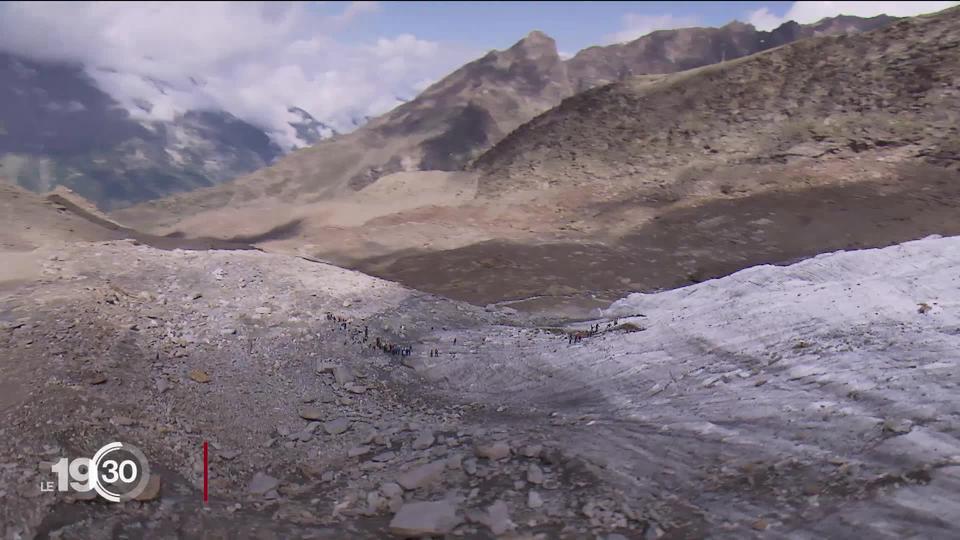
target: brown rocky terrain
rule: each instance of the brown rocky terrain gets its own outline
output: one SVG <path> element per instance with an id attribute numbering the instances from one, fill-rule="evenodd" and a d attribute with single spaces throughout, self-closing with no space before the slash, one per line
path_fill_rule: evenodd
<path id="1" fill-rule="evenodd" d="M 337 198 L 190 218 L 160 236 L 130 230 L 66 190 L 42 197 L 14 188 L 0 190 L 0 538 L 527 538 L 531 539 L 956 538 L 960 514 L 960 424 L 956 413 L 960 238 L 931 238 L 880 249 L 862 249 L 937 233 L 958 234 L 957 102 L 958 8 L 855 36 L 815 38 L 754 56 L 666 77 L 644 76 L 586 92 L 524 126 L 477 160 L 472 171 L 396 172 Z M 87 457 L 111 440 L 141 447 L 151 466 L 152 488 L 119 505 L 86 491 L 44 492 L 57 459 Z M 333 257 L 425 290 L 403 285 L 273 250 Z M 628 291 L 670 288 L 747 268 L 735 274 L 686 287 L 610 301 Z M 209 501 L 203 502 L 203 443 L 209 443 Z M 479 307 L 474 304 L 517 299 L 512 305 L 551 316 L 533 317 L 506 306 Z M 555 320 L 603 306 L 607 309 L 586 321 Z M 194 231 L 215 232 L 221 243 L 182 237 Z M 805 258 L 785 268 L 755 265 Z"/>
<path id="2" fill-rule="evenodd" d="M 739 58 L 807 38 L 825 35 L 849 34 L 873 30 L 891 23 L 895 18 L 884 16 L 869 18 L 840 16 L 821 20 L 816 24 L 803 25 L 790 21 L 769 32 L 758 31 L 751 25 L 736 21 L 719 28 L 689 28 L 657 31 L 627 43 L 592 47 L 582 50 L 566 62 L 569 77 L 577 93 L 602 85 L 623 80 L 636 75 L 673 73 Z"/>
<path id="3" fill-rule="evenodd" d="M 59 187 L 45 196 L 41 196 L 14 185 L 0 181 L 0 256 L 4 262 L 0 270 L 0 288 L 7 284 L 35 280 L 43 275 L 43 260 L 39 252 L 44 248 L 76 242 L 91 242 L 128 239 L 162 249 L 175 249 L 204 250 L 216 248 L 225 249 L 255 249 L 247 244 L 204 238 L 174 238 L 157 236 L 133 230 L 114 222 L 90 203 L 66 188 Z"/>
<path id="4" fill-rule="evenodd" d="M 819 258 L 786 268 L 756 268 L 710 283 L 626 300 L 612 307 L 607 318 L 547 327 L 507 309 L 479 309 L 346 270 L 281 254 L 252 251 L 161 250 L 131 240 L 51 242 L 33 250 L 41 271 L 16 283 L 0 278 L 0 538 L 429 538 L 433 537 L 562 539 L 847 538 L 955 537 L 960 509 L 960 451 L 956 415 L 957 279 L 960 243 L 953 237 Z M 138 446 L 149 462 L 152 487 L 130 501 L 114 504 L 83 490 L 43 491 L 57 459 L 87 457 L 112 440 Z M 409 356 L 392 355 L 374 346 L 377 341 L 411 347 Z M 209 444 L 208 501 L 203 503 L 203 443 Z M 20 211 L 46 213 L 41 204 L 19 204 Z M 51 236 L 62 225 L 47 223 Z"/>
<path id="5" fill-rule="evenodd" d="M 751 57 L 674 74 L 651 83 L 644 79 L 631 80 L 582 93 L 519 128 L 476 161 L 474 168 L 485 174 L 479 188 L 482 196 L 503 197 L 505 191 L 527 188 L 589 186 L 596 190 L 630 190 L 668 202 L 691 196 L 737 193 L 752 189 L 756 179 L 745 179 L 741 187 L 736 177 L 746 176 L 736 166 L 817 162 L 861 156 L 871 152 L 904 150 L 903 158 L 949 166 L 952 146 L 957 141 L 956 84 L 958 73 L 956 10 L 934 17 L 922 17 L 862 35 L 844 35 L 807 40 Z M 784 187 L 789 182 L 769 182 Z"/>
<path id="6" fill-rule="evenodd" d="M 655 32 L 628 43 L 585 49 L 567 61 L 561 60 L 553 39 L 535 30 L 506 51 L 493 51 L 435 83 L 416 98 L 375 119 L 351 134 L 338 136 L 288 156 L 269 167 L 223 185 L 179 195 L 115 212 L 120 220 L 138 228 L 171 225 L 181 218 L 213 209 L 223 209 L 214 220 L 246 204 L 249 214 L 266 208 L 321 201 L 358 191 L 390 173 L 430 170 L 457 171 L 523 123 L 579 91 L 640 74 L 666 74 L 742 57 L 800 39 L 823 34 L 847 34 L 870 30 L 887 24 L 894 19 L 884 16 L 874 18 L 838 17 L 811 25 L 785 24 L 771 32 L 762 32 L 747 24 L 735 23 L 719 28 L 691 28 Z"/>
<path id="7" fill-rule="evenodd" d="M 903 21 L 865 33 L 818 36 L 751 56 L 673 74 L 644 75 L 580 93 L 516 129 L 460 173 L 414 172 L 388 175 L 356 192 L 310 203 L 278 204 L 271 198 L 192 215 L 156 231 L 248 241 L 266 248 L 324 259 L 426 290 L 481 304 L 506 301 L 527 309 L 559 309 L 571 315 L 602 305 L 632 290 L 659 290 L 722 275 L 754 264 L 788 262 L 829 250 L 886 245 L 931 234 L 956 233 L 958 58 L 957 9 Z M 154 219 L 146 207 L 140 217 Z"/>

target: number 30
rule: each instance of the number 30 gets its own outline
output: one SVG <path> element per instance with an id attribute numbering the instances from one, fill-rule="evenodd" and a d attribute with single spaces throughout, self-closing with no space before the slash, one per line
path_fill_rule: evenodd
<path id="1" fill-rule="evenodd" d="M 119 463 L 114 460 L 108 460 L 103 463 L 107 473 L 101 476 L 101 480 L 108 483 L 115 483 L 118 479 L 125 483 L 132 483 L 136 478 L 138 470 L 137 464 L 130 460 L 125 460 Z"/>

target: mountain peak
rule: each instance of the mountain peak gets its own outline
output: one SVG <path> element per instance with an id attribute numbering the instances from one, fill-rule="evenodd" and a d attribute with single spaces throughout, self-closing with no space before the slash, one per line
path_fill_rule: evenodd
<path id="1" fill-rule="evenodd" d="M 558 55 L 557 48 L 555 40 L 546 34 L 538 30 L 533 30 L 509 49 L 512 52 L 521 52 L 532 53 L 536 55 L 547 55 L 554 56 Z"/>
<path id="2" fill-rule="evenodd" d="M 533 42 L 541 41 L 544 42 L 554 42 L 553 38 L 552 38 L 543 32 L 539 30 L 533 30 L 528 33 L 522 41 Z"/>

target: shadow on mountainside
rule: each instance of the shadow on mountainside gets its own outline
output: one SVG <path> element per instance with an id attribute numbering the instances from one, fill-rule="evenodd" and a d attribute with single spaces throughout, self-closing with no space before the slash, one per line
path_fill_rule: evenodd
<path id="1" fill-rule="evenodd" d="M 118 239 L 129 238 L 158 249 L 170 250 L 174 249 L 195 250 L 210 250 L 214 249 L 231 250 L 258 250 L 249 243 L 230 239 L 226 240 L 205 237 L 189 238 L 177 233 L 161 236 L 140 232 L 103 218 L 85 209 L 64 197 L 55 194 L 47 196 L 47 200 L 61 206 L 63 210 L 103 228 Z"/>
<path id="2" fill-rule="evenodd" d="M 933 234 L 960 235 L 960 173 L 947 171 L 933 181 L 922 173 L 886 183 L 862 183 L 759 194 L 741 198 L 713 200 L 701 205 L 669 210 L 610 245 L 574 241 L 532 245 L 493 240 L 447 251 L 412 252 L 363 260 L 354 265 L 355 269 L 425 291 L 480 305 L 536 297 L 581 297 L 609 301 L 631 292 L 667 289 L 722 276 L 759 264 L 785 264 L 826 252 L 887 246 Z M 537 303 L 546 310 L 550 303 L 538 298 Z"/>

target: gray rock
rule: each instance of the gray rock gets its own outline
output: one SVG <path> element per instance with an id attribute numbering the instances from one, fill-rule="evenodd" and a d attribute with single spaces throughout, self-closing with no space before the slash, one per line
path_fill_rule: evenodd
<path id="1" fill-rule="evenodd" d="M 367 509 L 368 513 L 373 514 L 377 513 L 387 505 L 387 501 L 382 498 L 379 493 L 375 491 L 372 491 L 367 494 L 366 500 L 367 502 Z"/>
<path id="2" fill-rule="evenodd" d="M 655 540 L 661 538 L 666 533 L 655 523 L 650 523 L 645 530 L 643 535 L 644 540 Z"/>
<path id="3" fill-rule="evenodd" d="M 535 464 L 530 464 L 527 471 L 527 481 L 533 484 L 539 485 L 543 483 L 544 479 L 544 474 L 541 468 Z"/>
<path id="4" fill-rule="evenodd" d="M 276 489 L 279 484 L 279 480 L 262 472 L 257 472 L 254 475 L 247 488 L 248 493 L 255 495 L 263 495 L 272 490 Z"/>
<path id="5" fill-rule="evenodd" d="M 384 496 L 388 498 L 392 498 L 402 496 L 403 492 L 403 488 L 399 484 L 392 482 L 387 482 L 380 486 L 380 491 Z"/>
<path id="6" fill-rule="evenodd" d="M 373 449 L 369 446 L 364 445 L 351 448 L 348 452 L 348 457 L 358 457 L 369 453 Z"/>
<path id="7" fill-rule="evenodd" d="M 457 516 L 456 507 L 450 502 L 445 500 L 432 502 L 412 502 L 404 504 L 395 514 L 389 525 L 389 530 L 392 534 L 403 537 L 439 536 L 449 534 L 462 520 Z"/>
<path id="8" fill-rule="evenodd" d="M 317 394 L 316 401 L 317 401 L 323 404 L 327 404 L 336 402 L 337 397 L 332 390 L 328 387 L 321 387 Z"/>
<path id="9" fill-rule="evenodd" d="M 435 441 L 435 437 L 431 431 L 424 431 L 413 441 L 412 445 L 413 449 L 418 450 L 422 450 L 428 448 L 433 445 Z"/>
<path id="10" fill-rule="evenodd" d="M 336 435 L 344 433 L 351 427 L 351 422 L 347 419 L 343 418 L 340 418 L 324 423 L 324 430 L 331 435 Z"/>
<path id="11" fill-rule="evenodd" d="M 338 367 L 337 363 L 322 361 L 318 359 L 315 367 L 315 371 L 320 374 L 332 372 Z"/>
<path id="12" fill-rule="evenodd" d="M 354 381 L 356 377 L 352 370 L 346 366 L 338 365 L 333 371 L 334 377 L 337 383 L 341 385 Z"/>
<path id="13" fill-rule="evenodd" d="M 494 535 L 498 536 L 506 533 L 516 528 L 516 525 L 511 521 L 508 508 L 505 502 L 501 500 L 497 500 L 489 507 L 484 524 L 490 528 Z"/>
<path id="14" fill-rule="evenodd" d="M 526 445 L 521 449 L 520 454 L 525 457 L 532 458 L 539 458 L 543 450 L 543 446 L 539 444 L 534 444 L 530 445 Z"/>
<path id="15" fill-rule="evenodd" d="M 419 466 L 405 472 L 398 476 L 397 483 L 405 489 L 410 490 L 426 487 L 435 482 L 441 478 L 446 468 L 445 462 L 441 461 L 437 461 L 431 463 Z"/>
<path id="16" fill-rule="evenodd" d="M 541 495 L 535 491 L 530 491 L 528 494 L 527 504 L 529 508 L 539 508 L 543 506 L 544 502 Z"/>
<path id="17" fill-rule="evenodd" d="M 462 462 L 463 471 L 472 476 L 477 474 L 477 463 L 475 459 L 467 459 Z"/>
<path id="18" fill-rule="evenodd" d="M 155 500 L 160 496 L 161 486 L 161 479 L 158 475 L 154 474 L 149 477 L 146 485 L 143 491 L 134 498 L 136 501 L 145 502 Z"/>
<path id="19" fill-rule="evenodd" d="M 463 466 L 463 454 L 453 454 L 446 458 L 446 465 L 449 469 L 454 470 L 462 470 Z"/>
<path id="20" fill-rule="evenodd" d="M 476 445 L 475 452 L 478 457 L 486 458 L 492 460 L 499 460 L 509 457 L 511 452 L 509 444 L 503 441 L 499 441 L 491 444 L 481 445 Z"/>
<path id="21" fill-rule="evenodd" d="M 913 427 L 913 422 L 908 419 L 888 419 L 883 422 L 882 427 L 884 431 L 886 431 L 898 434 L 902 434 L 909 433 Z"/>
<path id="22" fill-rule="evenodd" d="M 322 420 L 326 416 L 321 409 L 314 407 L 303 407 L 299 412 L 299 416 L 305 420 L 314 421 Z"/>
<path id="23" fill-rule="evenodd" d="M 367 387 L 360 385 L 352 383 L 348 383 L 344 385 L 345 389 L 350 392 L 356 394 L 362 394 L 367 391 Z"/>
<path id="24" fill-rule="evenodd" d="M 386 462 L 391 460 L 395 458 L 396 454 L 392 451 L 388 451 L 374 456 L 371 459 L 372 461 L 377 462 Z"/>

